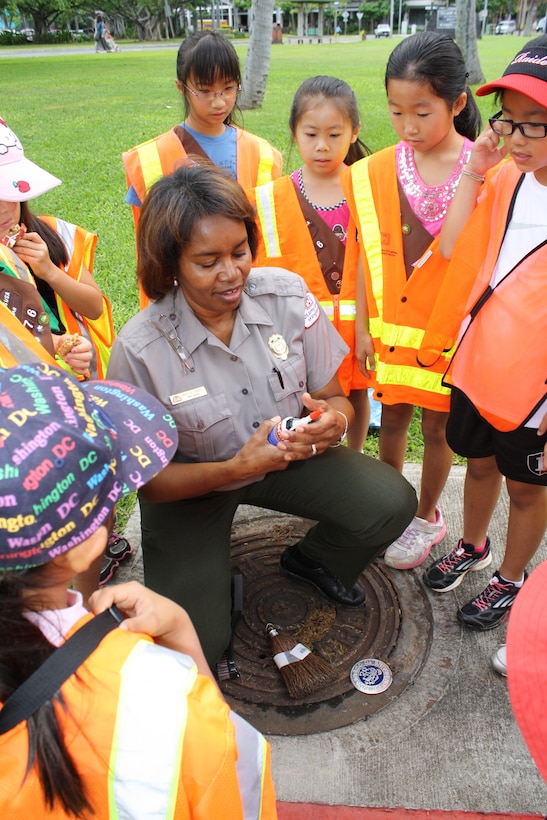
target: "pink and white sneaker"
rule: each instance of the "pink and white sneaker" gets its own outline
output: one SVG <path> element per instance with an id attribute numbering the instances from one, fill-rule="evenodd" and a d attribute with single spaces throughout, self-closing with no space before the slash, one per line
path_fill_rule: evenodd
<path id="1" fill-rule="evenodd" d="M 384 562 L 389 566 L 396 569 L 412 569 L 423 563 L 427 558 L 433 545 L 438 544 L 443 538 L 447 529 L 439 507 L 436 507 L 436 517 L 433 523 L 416 516 L 399 538 L 388 547 L 384 556 Z"/>

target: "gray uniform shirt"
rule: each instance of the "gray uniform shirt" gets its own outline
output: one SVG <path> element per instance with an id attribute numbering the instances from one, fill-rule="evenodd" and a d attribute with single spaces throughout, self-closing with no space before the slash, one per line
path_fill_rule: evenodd
<path id="1" fill-rule="evenodd" d="M 180 288 L 148 306 L 125 325 L 114 342 L 107 375 L 143 388 L 158 398 L 174 418 L 179 436 L 177 461 L 195 463 L 227 460 L 235 455 L 265 419 L 275 416 L 301 416 L 303 407 L 302 393 L 318 391 L 331 380 L 349 349 L 311 293 L 301 277 L 278 268 L 259 268 L 251 271 L 246 283 L 228 347 L 202 325 L 186 302 Z M 193 361 L 194 371 L 190 372 L 152 320 L 162 313 L 168 317 Z M 260 480 L 259 476 L 222 489 L 230 489 Z"/>

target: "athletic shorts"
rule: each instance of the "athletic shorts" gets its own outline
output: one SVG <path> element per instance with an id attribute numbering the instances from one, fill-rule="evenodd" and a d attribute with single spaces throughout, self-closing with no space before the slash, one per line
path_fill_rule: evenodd
<path id="1" fill-rule="evenodd" d="M 481 416 L 466 395 L 456 388 L 452 388 L 450 408 L 446 434 L 449 446 L 459 455 L 466 458 L 484 458 L 494 456 L 500 473 L 510 479 L 528 484 L 547 485 L 547 464 L 543 467 L 543 449 L 547 439 L 547 434 L 539 437 L 535 428 L 520 427 L 513 431 L 503 432 L 496 429 Z"/>

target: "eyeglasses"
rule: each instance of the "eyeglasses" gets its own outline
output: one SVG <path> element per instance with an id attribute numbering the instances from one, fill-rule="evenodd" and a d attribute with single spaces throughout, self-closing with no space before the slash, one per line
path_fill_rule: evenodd
<path id="1" fill-rule="evenodd" d="M 511 136 L 517 127 L 523 136 L 530 139 L 538 139 L 547 137 L 547 124 L 542 123 L 522 122 L 518 123 L 511 120 L 505 120 L 501 118 L 503 112 L 501 111 L 489 119 L 490 126 L 495 133 L 502 136 Z"/>
<path id="2" fill-rule="evenodd" d="M 191 88 L 187 85 L 183 84 L 184 88 L 188 91 L 201 102 L 209 102 L 217 97 L 220 97 L 226 100 L 233 100 L 241 89 L 241 84 L 228 85 L 223 90 L 217 91 L 206 89 L 197 91 Z"/>

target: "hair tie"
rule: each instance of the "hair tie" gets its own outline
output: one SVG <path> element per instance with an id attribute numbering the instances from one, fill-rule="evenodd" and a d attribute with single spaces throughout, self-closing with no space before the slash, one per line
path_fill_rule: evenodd
<path id="1" fill-rule="evenodd" d="M 466 72 L 465 74 L 465 78 L 468 79 L 469 79 L 470 74 L 468 73 L 470 72 Z"/>

